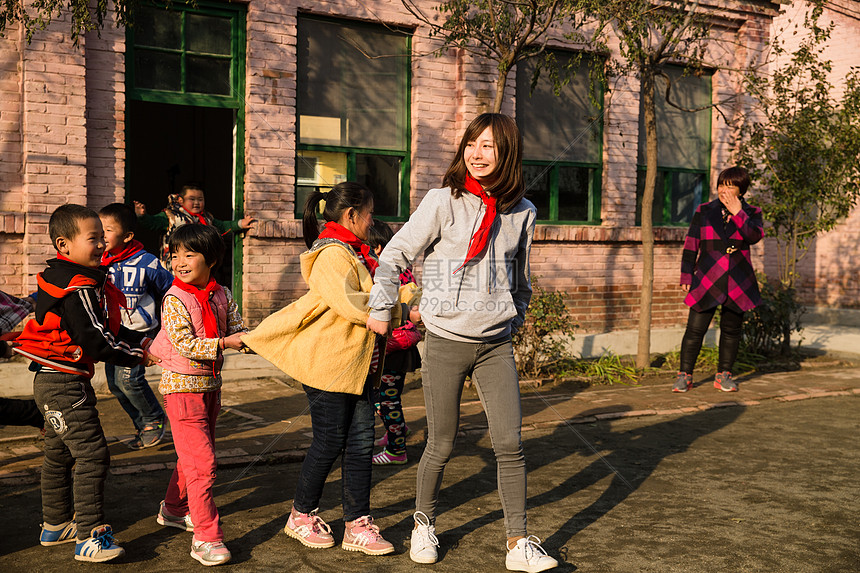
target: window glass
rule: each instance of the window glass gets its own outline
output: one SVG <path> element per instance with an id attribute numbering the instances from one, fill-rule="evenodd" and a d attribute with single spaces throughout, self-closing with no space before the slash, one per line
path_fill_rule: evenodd
<path id="1" fill-rule="evenodd" d="M 524 174 L 528 190 L 527 197 L 538 207 L 538 220 L 598 223 L 599 213 L 591 213 L 591 205 L 599 204 L 601 158 L 602 154 L 602 93 L 598 90 L 593 91 L 589 71 L 590 62 L 585 55 L 579 62 L 575 53 L 554 50 L 550 53 L 554 59 L 549 68 L 542 70 L 532 89 L 537 62 L 528 60 L 517 65 L 517 122 L 523 136 L 524 154 Z M 563 85 L 555 86 L 554 76 L 565 78 Z M 575 72 L 571 77 L 568 68 Z"/>
<path id="2" fill-rule="evenodd" d="M 173 91 L 181 91 L 181 56 L 177 53 L 158 52 L 146 50 L 136 50 L 135 55 L 135 65 L 136 69 L 135 80 L 136 87 L 142 88 Z"/>
<path id="3" fill-rule="evenodd" d="M 558 193 L 558 220 L 565 220 L 584 221 L 589 219 L 588 206 L 589 208 L 590 169 L 578 167 L 567 167 L 561 166 L 559 170 Z"/>
<path id="4" fill-rule="evenodd" d="M 398 213 L 399 209 L 401 161 L 399 157 L 395 156 L 356 154 L 356 180 L 365 185 L 373 192 L 375 200 L 374 211 L 380 213 Z"/>
<path id="5" fill-rule="evenodd" d="M 301 18 L 298 29 L 298 107 L 301 143 L 398 150 L 405 149 L 405 96 L 403 87 L 408 64 L 407 35 L 391 32 L 387 28 Z"/>
<path id="6" fill-rule="evenodd" d="M 186 91 L 194 93 L 204 93 L 224 95 L 231 95 L 230 69 L 231 63 L 229 59 L 187 55 L 186 60 Z"/>
<path id="7" fill-rule="evenodd" d="M 661 167 L 669 167 L 706 170 L 709 164 L 710 146 L 710 124 L 711 112 L 710 108 L 695 112 L 681 110 L 668 104 L 665 97 L 667 81 L 664 77 L 658 76 L 655 81 L 655 106 L 658 143 L 658 162 Z M 665 68 L 665 72 L 671 79 L 670 101 L 686 109 L 697 109 L 710 105 L 710 76 L 695 77 L 691 76 L 684 77 L 682 68 L 674 66 Z M 639 165 L 645 165 L 645 140 L 644 113 L 640 113 L 639 144 Z"/>
<path id="8" fill-rule="evenodd" d="M 227 18 L 198 14 L 187 13 L 186 21 L 187 50 L 191 52 L 224 55 L 230 56 L 231 52 L 231 21 Z"/>
<path id="9" fill-rule="evenodd" d="M 136 46 L 154 47 L 181 50 L 181 20 L 176 13 L 165 9 L 152 6 L 141 5 L 136 12 L 133 28 Z"/>
<path id="10" fill-rule="evenodd" d="M 550 74 L 546 69 L 542 71 L 533 91 L 531 85 L 536 65 L 535 60 L 527 60 L 517 65 L 517 117 L 523 136 L 524 158 L 538 160 L 557 160 L 595 163 L 599 162 L 601 127 L 598 108 L 594 104 L 590 95 L 589 63 L 584 59 L 574 68 L 576 72 L 556 95 Z M 561 68 L 570 64 L 573 57 L 570 53 L 554 51 L 556 60 Z"/>
<path id="11" fill-rule="evenodd" d="M 235 16 L 227 16 L 198 13 L 174 5 L 170 10 L 142 4 L 129 32 L 133 42 L 134 64 L 133 89 L 155 90 L 180 93 L 237 97 L 232 92 L 232 71 L 239 47 L 234 39 Z"/>
<path id="12" fill-rule="evenodd" d="M 526 197 L 537 207 L 537 220 L 546 220 L 550 219 L 549 199 L 550 195 L 550 168 L 543 165 L 537 165 L 523 164 L 523 174 L 526 187 Z"/>
<path id="13" fill-rule="evenodd" d="M 347 180 L 363 183 L 374 192 L 375 214 L 384 217 L 400 217 L 408 214 L 408 205 L 404 205 L 405 183 L 408 179 L 408 96 L 410 35 L 386 26 L 299 16 L 297 31 L 297 85 L 296 102 L 298 122 L 297 184 L 303 187 L 330 185 Z M 317 163 L 312 174 L 307 164 L 298 165 L 313 156 Z M 297 192 L 296 216 L 303 208 L 298 195 L 308 193 L 300 188 Z"/>

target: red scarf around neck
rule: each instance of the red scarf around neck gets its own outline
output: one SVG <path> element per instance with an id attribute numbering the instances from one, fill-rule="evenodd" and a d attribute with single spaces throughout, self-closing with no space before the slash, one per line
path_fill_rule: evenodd
<path id="1" fill-rule="evenodd" d="M 481 253 L 486 247 L 489 237 L 491 228 L 494 222 L 497 213 L 496 204 L 497 198 L 487 195 L 480 183 L 467 173 L 465 177 L 464 186 L 466 191 L 474 195 L 479 197 L 485 206 L 486 210 L 478 228 L 472 238 L 464 261 L 452 274 L 457 272 L 461 269 L 471 260 Z"/>
<path id="2" fill-rule="evenodd" d="M 202 213 L 192 213 L 183 207 L 180 206 L 181 209 L 190 216 L 196 218 L 200 224 L 207 225 L 209 224 L 204 214 Z"/>
<path id="3" fill-rule="evenodd" d="M 117 253 L 110 253 L 109 251 L 105 251 L 102 256 L 101 261 L 101 266 L 111 266 L 112 264 L 120 262 L 129 258 L 139 251 L 143 250 L 143 244 L 136 240 L 132 240 L 127 244 Z"/>
<path id="4" fill-rule="evenodd" d="M 205 287 L 201 289 L 189 284 L 183 282 L 178 278 L 174 278 L 173 285 L 190 294 L 193 294 L 202 307 L 204 327 L 204 333 L 206 338 L 217 338 L 219 337 L 217 320 L 210 303 L 210 295 L 222 288 L 210 275 L 209 280 Z"/>
<path id="5" fill-rule="evenodd" d="M 378 265 L 378 261 L 369 246 L 362 242 L 361 240 L 345 227 L 336 222 L 330 221 L 324 225 L 324 230 L 320 233 L 319 238 L 334 238 L 347 244 L 362 256 L 364 262 L 372 277 Z"/>

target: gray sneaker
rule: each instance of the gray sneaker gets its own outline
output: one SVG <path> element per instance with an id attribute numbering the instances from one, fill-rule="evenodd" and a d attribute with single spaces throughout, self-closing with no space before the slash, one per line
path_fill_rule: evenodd
<path id="1" fill-rule="evenodd" d="M 738 392 L 738 387 L 736 383 L 732 378 L 731 372 L 725 371 L 716 374 L 714 384 L 715 388 L 724 392 Z"/>
<path id="2" fill-rule="evenodd" d="M 181 516 L 175 516 L 168 513 L 165 509 L 165 503 L 162 499 L 156 519 L 158 524 L 165 526 L 175 527 L 184 531 L 194 531 L 194 526 L 189 515 Z"/>
<path id="3" fill-rule="evenodd" d="M 684 372 L 679 372 L 676 380 L 672 388 L 672 392 L 682 393 L 686 392 L 692 388 L 692 375 Z"/>

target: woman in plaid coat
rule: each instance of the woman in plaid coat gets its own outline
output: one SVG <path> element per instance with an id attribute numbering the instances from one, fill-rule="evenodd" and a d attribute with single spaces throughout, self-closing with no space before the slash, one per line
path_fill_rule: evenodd
<path id="1" fill-rule="evenodd" d="M 687 294 L 684 302 L 691 308 L 680 352 L 680 369 L 672 392 L 687 392 L 692 386 L 693 368 L 701 348 L 703 339 L 717 308 L 721 306 L 718 372 L 714 383 L 715 389 L 733 393 L 739 389 L 732 378 L 731 371 L 737 355 L 741 337 L 744 312 L 751 310 L 762 302 L 750 257 L 750 246 L 760 241 L 764 235 L 761 209 L 745 202 L 743 197 L 751 182 L 746 170 L 740 167 L 732 167 L 720 173 L 717 184 L 718 198 L 708 203 L 700 205 L 694 215 L 685 240 L 682 258 L 680 284 Z"/>

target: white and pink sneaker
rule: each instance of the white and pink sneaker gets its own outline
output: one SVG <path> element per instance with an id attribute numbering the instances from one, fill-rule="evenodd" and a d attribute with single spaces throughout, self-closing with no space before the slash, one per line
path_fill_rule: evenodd
<path id="1" fill-rule="evenodd" d="M 370 555 L 385 555 L 393 552 L 394 548 L 392 544 L 384 539 L 379 532 L 379 527 L 373 524 L 373 520 L 371 516 L 364 516 L 350 522 L 346 522 L 342 548 L 349 551 L 358 551 Z"/>
<path id="2" fill-rule="evenodd" d="M 317 514 L 318 508 L 309 513 L 300 513 L 293 507 L 284 529 L 286 534 L 300 541 L 303 545 L 313 548 L 329 548 L 335 545 L 334 539 L 331 533 L 331 529 Z"/>

